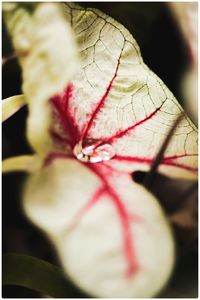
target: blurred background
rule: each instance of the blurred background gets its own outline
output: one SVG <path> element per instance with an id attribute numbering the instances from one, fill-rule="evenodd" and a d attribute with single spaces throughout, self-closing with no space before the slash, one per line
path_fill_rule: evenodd
<path id="1" fill-rule="evenodd" d="M 186 110 L 193 122 L 197 124 L 197 8 L 197 2 L 168 3 L 163 2 L 81 2 L 81 6 L 98 8 L 117 20 L 130 31 L 139 44 L 144 61 L 164 82 L 174 94 L 177 99 Z M 3 220 L 3 254 L 12 252 L 32 255 L 58 265 L 59 261 L 52 246 L 43 234 L 34 227 L 24 216 L 21 210 L 21 192 L 25 176 L 22 172 L 3 175 L 3 204 L 2 208 Z M 174 273 L 168 286 L 158 297 L 186 298 L 197 297 L 197 255 L 197 239 L 195 234 L 194 240 L 186 250 L 180 252 Z M 3 158 L 32 152 L 26 140 L 25 126 L 28 109 L 24 108 L 4 123 L 2 129 L 2 154 Z M 2 68 L 2 99 L 21 93 L 21 72 L 16 59 L 5 62 Z M 47 296 L 21 287 L 5 286 L 3 290 L 3 298 L 42 298 Z M 3 24 L 2 43 L 2 51 L 4 59 L 10 56 L 13 52 L 7 33 Z M 82 298 L 87 297 L 72 284 L 68 281 L 69 293 L 66 297 L 73 298 Z M 196 202 L 197 192 L 194 196 Z"/>

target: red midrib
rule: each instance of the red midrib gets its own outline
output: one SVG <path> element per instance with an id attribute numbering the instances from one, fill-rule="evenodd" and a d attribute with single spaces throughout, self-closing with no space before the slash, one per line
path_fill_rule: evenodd
<path id="1" fill-rule="evenodd" d="M 69 133 L 70 137 L 70 143 L 73 148 L 78 142 L 80 138 L 78 127 L 70 110 L 69 106 L 69 102 L 72 97 L 73 85 L 71 84 L 69 84 L 64 92 L 64 94 L 62 96 L 58 95 L 55 96 L 51 99 L 51 103 L 53 103 L 61 119 L 61 123 L 65 128 L 68 133 Z"/>
<path id="2" fill-rule="evenodd" d="M 137 272 L 139 268 L 138 262 L 136 260 L 136 252 L 133 246 L 132 240 L 132 236 L 130 222 L 130 217 L 125 208 L 123 204 L 116 193 L 108 186 L 107 187 L 107 192 L 110 196 L 116 208 L 121 221 L 123 230 L 124 238 L 124 251 L 128 264 L 127 272 L 126 273 L 127 277 L 131 276 L 132 274 Z"/>
<path id="3" fill-rule="evenodd" d="M 101 181 L 103 185 L 105 190 L 110 197 L 110 198 L 116 209 L 121 222 L 123 232 L 124 248 L 124 252 L 127 262 L 127 270 L 125 275 L 128 277 L 132 276 L 135 273 L 139 270 L 139 267 L 138 262 L 136 256 L 136 251 L 133 245 L 132 237 L 133 233 L 131 231 L 131 220 L 130 215 L 127 211 L 124 205 L 118 196 L 113 189 L 108 183 L 103 174 L 102 174 L 97 166 L 89 164 L 85 165 L 98 176 Z"/>
<path id="4" fill-rule="evenodd" d="M 46 167 L 50 165 L 55 159 L 70 159 L 74 160 L 74 156 L 60 152 L 52 152 L 48 154 L 48 155 L 44 161 L 43 166 Z"/>
<path id="5" fill-rule="evenodd" d="M 99 201 L 103 193 L 105 193 L 105 188 L 104 186 L 97 189 L 97 190 L 92 197 L 76 214 L 73 218 L 73 220 L 70 226 L 70 228 L 77 226 L 81 219 L 85 214 L 86 213 Z"/>
<path id="6" fill-rule="evenodd" d="M 175 160 L 180 158 L 197 156 L 199 155 L 195 154 L 184 154 L 182 155 L 177 155 L 166 157 L 164 157 L 162 161 L 161 160 L 160 165 L 165 165 L 177 167 L 190 171 L 194 172 L 198 171 L 198 168 L 191 167 L 180 163 L 173 160 Z M 121 161 L 125 161 L 129 162 L 146 164 L 150 164 L 153 162 L 154 158 L 138 157 L 124 156 L 116 155 L 114 158 L 114 160 Z"/>
<path id="7" fill-rule="evenodd" d="M 138 122 L 124 130 L 118 132 L 114 135 L 106 139 L 105 138 L 106 142 L 110 143 L 110 144 L 114 142 L 115 139 L 120 138 L 127 134 L 130 131 L 134 129 L 145 122 L 152 118 L 161 108 L 163 104 L 163 102 L 160 107 L 157 108 L 157 109 L 144 119 Z"/>
<path id="8" fill-rule="evenodd" d="M 143 220 L 136 215 L 131 215 L 126 209 L 119 197 L 108 183 L 103 174 L 99 170 L 98 165 L 96 168 L 94 165 L 86 163 L 81 163 L 96 175 L 101 180 L 102 186 L 98 188 L 92 197 L 78 212 L 73 218 L 72 222 L 70 226 L 70 230 L 77 226 L 83 216 L 100 200 L 103 193 L 107 193 L 110 197 L 110 198 L 116 209 L 122 225 L 123 241 L 124 254 L 127 262 L 127 269 L 124 275 L 128 278 L 134 274 L 139 271 L 139 265 L 136 256 L 136 251 L 133 245 L 133 241 L 132 237 L 133 233 L 131 231 L 131 222 L 140 222 Z M 65 155 L 61 153 L 51 153 L 53 154 L 48 156 L 43 166 L 49 165 L 55 158 L 61 158 L 59 159 L 65 158 L 74 159 L 71 157 Z"/>
<path id="9" fill-rule="evenodd" d="M 106 90 L 104 94 L 101 98 L 100 101 L 97 102 L 98 104 L 95 109 L 92 113 L 89 120 L 85 126 L 81 139 L 82 140 L 88 137 L 87 136 L 87 135 L 91 127 L 93 122 L 94 122 L 96 116 L 102 107 L 104 106 L 107 96 L 111 89 L 113 83 L 117 75 L 118 70 L 120 62 L 120 57 L 118 60 L 116 69 L 114 75 L 109 84 L 109 85 Z"/>

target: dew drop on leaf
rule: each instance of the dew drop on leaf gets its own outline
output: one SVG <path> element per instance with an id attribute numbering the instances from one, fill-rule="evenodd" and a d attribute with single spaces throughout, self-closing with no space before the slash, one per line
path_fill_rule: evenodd
<path id="1" fill-rule="evenodd" d="M 75 145 L 73 152 L 77 159 L 81 161 L 86 162 L 95 163 L 103 161 L 107 161 L 114 157 L 115 153 L 113 147 L 109 144 L 103 141 L 94 139 L 86 139 L 82 141 Z"/>

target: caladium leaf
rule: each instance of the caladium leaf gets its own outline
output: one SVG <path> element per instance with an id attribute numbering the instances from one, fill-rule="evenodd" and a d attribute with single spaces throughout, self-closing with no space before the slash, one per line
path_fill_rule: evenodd
<path id="1" fill-rule="evenodd" d="M 47 233 L 55 244 L 62 263 L 68 274 L 77 285 L 93 296 L 104 297 L 150 297 L 159 291 L 170 275 L 174 260 L 174 245 L 171 233 L 162 211 L 154 197 L 141 186 L 132 182 L 131 177 L 125 173 L 111 170 L 105 165 L 82 165 L 71 159 L 64 158 L 53 162 L 41 171 L 36 173 L 28 180 L 24 197 L 24 209 L 31 220 Z"/>
<path id="2" fill-rule="evenodd" d="M 39 127 L 42 132 L 29 133 L 29 140 L 46 133 L 52 144 L 45 153 L 44 167 L 28 178 L 24 192 L 24 209 L 29 218 L 39 227 L 46 232 L 55 245 L 65 269 L 73 280 L 84 290 L 97 297 L 152 297 L 166 284 L 173 267 L 174 257 L 174 244 L 168 223 L 155 198 L 143 187 L 131 180 L 131 173 L 138 170 L 148 171 L 152 162 L 167 134 L 182 109 L 174 97 L 159 78 L 144 64 L 137 43 L 124 27 L 100 11 L 93 9 L 83 9 L 77 5 L 69 3 L 64 6 L 66 20 L 72 25 L 79 50 L 81 68 L 65 87 L 58 92 L 50 95 L 48 103 L 48 119 L 45 115 L 47 107 L 38 106 L 42 110 L 37 117 L 30 101 L 30 117 Z M 186 115 L 179 124 L 165 153 L 159 171 L 174 177 L 196 178 L 197 174 L 197 130 Z M 43 150 L 45 140 L 38 139 L 39 145 L 36 150 Z M 44 129 L 43 121 L 49 123 Z M 36 110 L 39 100 L 35 99 Z M 36 68 L 35 76 L 39 75 Z M 48 76 L 45 71 L 43 76 Z"/>
<path id="3" fill-rule="evenodd" d="M 6 120 L 14 114 L 23 107 L 26 103 L 26 97 L 25 99 L 24 95 L 17 95 L 15 96 L 14 96 L 4 99 L 2 103 L 2 121 L 4 121 Z"/>
<path id="4" fill-rule="evenodd" d="M 47 103 L 50 96 L 63 89 L 76 70 L 77 61 L 76 52 L 76 48 L 71 29 L 68 23 L 65 19 L 63 13 L 58 4 L 54 3 L 3 3 L 4 19 L 13 42 L 16 52 L 26 52 L 27 54 L 19 58 L 23 73 L 23 91 L 30 108 L 30 113 L 28 121 L 28 137 L 32 146 L 39 154 L 44 155 L 51 147 L 51 142 L 48 135 L 49 125 L 49 111 Z"/>
<path id="5" fill-rule="evenodd" d="M 97 10 L 93 9 L 82 9 L 76 5 L 66 4 L 65 8 L 67 19 L 72 23 L 76 39 L 79 46 L 82 67 L 73 81 L 66 89 L 62 95 L 53 98 L 54 110 L 54 118 L 59 116 L 63 121 L 65 115 L 70 124 L 62 121 L 59 129 L 53 129 L 53 137 L 57 146 L 58 140 L 63 141 L 64 152 L 66 152 L 66 145 L 69 138 L 72 147 L 80 141 L 91 139 L 99 139 L 113 146 L 116 155 L 115 159 L 110 161 L 109 165 L 120 170 L 134 171 L 140 169 L 147 171 L 160 146 L 177 117 L 181 113 L 182 109 L 172 94 L 163 83 L 143 62 L 137 43 L 125 28 Z M 160 166 L 160 171 L 170 176 L 195 178 L 197 174 L 197 132 L 195 127 L 186 115 L 177 128 L 166 151 L 165 156 Z M 66 131 L 71 135 L 71 139 L 66 135 Z"/>

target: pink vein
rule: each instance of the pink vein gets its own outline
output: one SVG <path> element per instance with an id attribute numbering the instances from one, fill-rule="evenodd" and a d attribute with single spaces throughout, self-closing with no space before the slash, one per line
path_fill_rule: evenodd
<path id="1" fill-rule="evenodd" d="M 61 136 L 60 134 L 52 130 L 50 130 L 50 133 L 53 139 L 58 142 L 69 145 L 71 144 L 70 140 L 66 137 Z"/>
<path id="2" fill-rule="evenodd" d="M 92 197 L 85 206 L 83 206 L 73 218 L 73 220 L 70 226 L 71 230 L 72 229 L 76 226 L 77 226 L 81 219 L 85 214 L 91 208 L 99 201 L 102 195 L 105 191 L 105 186 L 101 187 L 96 191 Z"/>
<path id="3" fill-rule="evenodd" d="M 198 156 L 198 154 L 194 153 L 196 154 L 187 154 L 177 155 L 166 157 L 165 156 L 164 160 L 171 160 L 181 158 L 187 157 Z"/>
<path id="4" fill-rule="evenodd" d="M 194 168 L 186 165 L 175 162 L 173 160 L 181 158 L 188 157 L 199 156 L 196 154 L 184 154 L 182 155 L 178 155 L 166 157 L 163 160 L 160 164 L 162 165 L 166 165 L 173 166 L 188 170 L 194 172 L 195 172 L 199 169 L 198 168 Z M 137 157 L 124 156 L 116 155 L 114 159 L 120 161 L 124 161 L 138 163 L 150 164 L 152 163 L 154 159 L 153 158 Z"/>
<path id="5" fill-rule="evenodd" d="M 136 252 L 132 244 L 132 235 L 130 226 L 130 222 L 134 221 L 137 222 L 141 222 L 142 219 L 136 215 L 130 216 L 121 200 L 108 183 L 103 174 L 99 170 L 98 166 L 96 167 L 90 164 L 81 163 L 88 168 L 99 177 L 103 185 L 103 186 L 96 191 L 92 198 L 78 213 L 75 217 L 73 222 L 70 227 L 72 228 L 79 222 L 81 217 L 100 199 L 101 195 L 105 192 L 109 195 L 112 202 L 116 208 L 121 221 L 124 237 L 124 250 L 125 256 L 127 260 L 128 266 L 126 274 L 127 278 L 131 276 L 138 271 L 139 267 L 138 263 L 136 260 Z M 54 159 L 74 159 L 73 157 L 62 153 L 58 153 L 54 152 L 49 154 L 44 163 L 44 166 L 48 166 Z"/>
<path id="6" fill-rule="evenodd" d="M 81 137 L 82 141 L 87 135 L 91 127 L 94 120 L 100 109 L 104 106 L 107 96 L 111 89 L 113 83 L 117 75 L 118 70 L 120 62 L 120 60 L 119 58 L 117 65 L 115 73 L 109 84 L 109 85 L 106 90 L 104 94 L 101 98 L 92 114 L 90 119 L 87 123 L 84 130 L 83 129 L 82 139 Z"/>
<path id="7" fill-rule="evenodd" d="M 163 104 L 161 106 L 157 108 L 154 112 L 149 115 L 149 116 L 133 125 L 124 130 L 118 132 L 114 135 L 111 137 L 107 139 L 106 138 L 106 142 L 110 143 L 111 144 L 115 139 L 120 138 L 127 134 L 127 133 L 133 129 L 134 129 L 145 122 L 152 118 L 161 108 Z"/>
<path id="8" fill-rule="evenodd" d="M 160 164 L 165 165 L 176 167 L 189 171 L 193 172 L 197 172 L 198 170 L 198 168 L 187 166 L 179 163 L 167 161 Z"/>
<path id="9" fill-rule="evenodd" d="M 56 159 L 73 159 L 74 161 L 74 157 L 73 155 L 69 155 L 64 153 L 58 152 L 51 152 L 51 154 L 50 152 L 44 161 L 43 166 L 44 164 L 44 167 L 48 166 Z"/>
<path id="10" fill-rule="evenodd" d="M 133 274 L 139 270 L 139 266 L 137 261 L 136 258 L 136 252 L 133 246 L 132 241 L 132 236 L 130 224 L 130 216 L 126 209 L 124 205 L 121 201 L 119 197 L 111 187 L 108 183 L 103 174 L 102 175 L 99 169 L 100 168 L 93 166 L 95 165 L 87 164 L 87 167 L 95 173 L 100 179 L 104 186 L 104 187 L 116 209 L 120 218 L 123 230 L 124 242 L 124 251 L 125 255 L 128 265 L 126 275 L 128 277 L 132 276 Z"/>
<path id="11" fill-rule="evenodd" d="M 58 112 L 62 123 L 67 131 L 70 135 L 70 139 L 72 147 L 79 141 L 79 133 L 77 128 L 77 124 L 76 124 L 72 114 L 70 111 L 69 106 L 69 100 L 71 99 L 72 95 L 73 85 L 71 84 L 69 84 L 66 89 L 63 96 L 58 95 L 54 96 L 51 100 Z"/>

